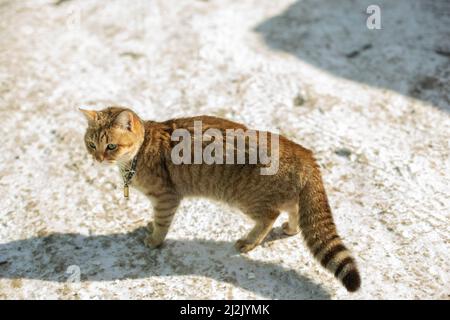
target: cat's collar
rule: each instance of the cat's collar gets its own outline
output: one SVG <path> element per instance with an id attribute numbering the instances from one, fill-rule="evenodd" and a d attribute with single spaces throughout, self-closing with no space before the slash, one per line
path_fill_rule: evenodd
<path id="1" fill-rule="evenodd" d="M 131 164 L 129 168 L 130 169 L 124 169 L 122 175 L 124 183 L 124 197 L 127 198 L 129 197 L 129 184 L 136 172 L 137 158 L 137 154 L 132 160 Z"/>

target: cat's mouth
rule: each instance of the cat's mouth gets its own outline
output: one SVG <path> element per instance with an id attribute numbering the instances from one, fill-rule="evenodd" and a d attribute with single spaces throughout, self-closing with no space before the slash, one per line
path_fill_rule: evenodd
<path id="1" fill-rule="evenodd" d="M 117 162 L 116 160 L 104 159 L 103 160 L 95 159 L 97 163 L 101 164 L 102 165 L 107 165 L 116 164 Z"/>

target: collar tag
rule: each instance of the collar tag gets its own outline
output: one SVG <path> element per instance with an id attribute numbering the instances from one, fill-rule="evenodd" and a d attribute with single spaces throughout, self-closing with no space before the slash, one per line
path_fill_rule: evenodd
<path id="1" fill-rule="evenodd" d="M 124 197 L 128 199 L 129 197 L 129 184 L 136 172 L 137 156 L 135 156 L 132 161 L 131 164 L 130 168 L 128 170 L 124 170 L 123 176 L 124 186 L 124 190 L 123 188 L 124 193 Z"/>

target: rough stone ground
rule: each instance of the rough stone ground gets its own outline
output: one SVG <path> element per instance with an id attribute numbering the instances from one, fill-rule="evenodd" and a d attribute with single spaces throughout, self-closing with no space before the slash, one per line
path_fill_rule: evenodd
<path id="1" fill-rule="evenodd" d="M 445 1 L 282 0 L 278 1 L 99 1 L 0 0 L 0 104 L 2 149 L 0 155 L 0 298 L 42 298 L 249 299 L 260 298 L 277 299 L 423 299 L 428 298 L 449 299 L 450 223 L 449 163 L 450 109 L 450 65 L 449 2 Z M 98 109 L 111 104 L 131 105 L 143 118 L 161 120 L 173 117 L 203 114 L 217 115 L 243 122 L 252 127 L 277 131 L 314 150 L 320 162 L 338 229 L 358 260 L 364 282 L 361 291 L 351 295 L 311 257 L 300 237 L 283 238 L 279 227 L 286 217 L 282 215 L 268 241 L 248 254 L 238 255 L 232 243 L 251 227 L 236 210 L 204 200 L 184 201 L 163 249 L 152 252 L 142 245 L 143 227 L 151 218 L 151 204 L 134 190 L 128 203 L 121 196 L 121 180 L 115 168 L 96 166 L 88 156 L 82 143 L 85 123 L 76 107 L 88 105 Z M 367 30 L 365 9 L 374 1 L 381 6 L 382 30 Z M 78 269 L 81 282 L 76 281 Z"/>

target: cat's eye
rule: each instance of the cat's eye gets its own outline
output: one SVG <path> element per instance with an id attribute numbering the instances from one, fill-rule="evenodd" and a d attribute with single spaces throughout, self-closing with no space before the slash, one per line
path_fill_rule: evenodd
<path id="1" fill-rule="evenodd" d="M 92 142 L 89 142 L 88 144 L 90 148 L 95 149 L 96 149 L 96 145 Z"/>
<path id="2" fill-rule="evenodd" d="M 107 149 L 111 151 L 116 149 L 117 148 L 117 144 L 108 144 L 107 147 Z"/>

